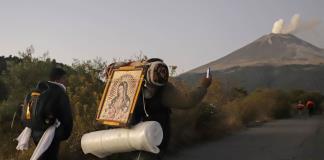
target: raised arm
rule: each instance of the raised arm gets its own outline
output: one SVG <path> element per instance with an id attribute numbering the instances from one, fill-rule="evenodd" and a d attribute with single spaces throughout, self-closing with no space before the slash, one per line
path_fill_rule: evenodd
<path id="1" fill-rule="evenodd" d="M 190 92 L 188 93 L 183 93 L 176 88 L 175 86 L 170 83 L 167 84 L 164 88 L 162 92 L 162 103 L 166 106 L 177 109 L 189 109 L 196 106 L 197 104 L 201 102 L 207 92 L 207 88 L 210 86 L 211 82 L 211 78 L 203 78 L 198 86 Z"/>

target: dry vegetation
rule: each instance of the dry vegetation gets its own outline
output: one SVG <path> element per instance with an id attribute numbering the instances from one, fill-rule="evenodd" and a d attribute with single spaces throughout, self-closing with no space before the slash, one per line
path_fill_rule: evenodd
<path id="1" fill-rule="evenodd" d="M 214 80 L 203 102 L 198 106 L 188 111 L 173 111 L 173 130 L 171 151 L 175 151 L 190 144 L 194 144 L 213 139 L 217 139 L 230 134 L 248 126 L 258 125 L 271 120 L 285 118 L 290 118 L 293 114 L 295 109 L 294 106 L 299 100 L 306 104 L 307 99 L 315 101 L 317 112 L 321 111 L 323 107 L 323 96 L 317 92 L 306 92 L 301 90 L 287 91 L 283 91 L 271 89 L 258 89 L 248 94 L 243 88 L 226 88 L 216 80 Z M 189 89 L 185 87 L 181 87 L 185 92 Z M 185 86 L 181 85 L 177 84 L 177 86 Z"/>

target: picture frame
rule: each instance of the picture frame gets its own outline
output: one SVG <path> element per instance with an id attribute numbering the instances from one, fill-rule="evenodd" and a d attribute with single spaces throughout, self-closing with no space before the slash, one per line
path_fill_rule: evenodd
<path id="1" fill-rule="evenodd" d="M 126 127 L 133 114 L 143 82 L 144 78 L 144 67 L 139 67 L 128 66 L 126 67 L 121 67 L 117 69 L 113 69 L 108 73 L 108 77 L 104 91 L 98 109 L 96 120 L 103 124 L 111 126 L 120 127 Z"/>

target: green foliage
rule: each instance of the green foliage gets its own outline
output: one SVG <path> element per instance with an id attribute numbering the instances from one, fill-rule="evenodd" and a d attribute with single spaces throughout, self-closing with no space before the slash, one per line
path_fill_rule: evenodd
<path id="1" fill-rule="evenodd" d="M 48 74 L 51 68 L 55 66 L 59 66 L 63 68 L 68 72 L 67 83 L 67 88 L 74 116 L 74 129 L 71 138 L 62 147 L 62 154 L 64 158 L 80 159 L 77 157 L 82 155 L 80 145 L 80 140 L 82 135 L 87 132 L 97 130 L 100 126 L 95 122 L 95 118 L 98 104 L 103 90 L 102 71 L 107 63 L 100 59 L 85 62 L 75 61 L 71 67 L 56 63 L 56 61 L 49 58 L 45 55 L 42 57 L 33 57 L 33 49 L 27 48 L 25 52 L 20 52 L 20 61 L 14 61 L 10 60 L 6 61 L 7 68 L 3 73 L 1 77 L 6 88 L 8 88 L 8 99 L 0 103 L 0 121 L 2 124 L 0 128 L 0 139 L 3 144 L 0 148 L 3 152 L 1 154 L 0 159 L 15 159 L 21 157 L 17 159 L 26 159 L 23 157 L 30 157 L 32 152 L 28 152 L 20 153 L 15 151 L 15 143 L 10 140 L 14 139 L 23 129 L 18 120 L 17 119 L 13 129 L 10 129 L 10 125 L 14 112 L 16 112 L 19 103 L 23 102 L 25 96 L 30 90 L 34 88 L 38 81 L 43 80 L 47 80 Z M 5 149 L 4 146 L 8 146 Z"/>
<path id="2" fill-rule="evenodd" d="M 8 90 L 5 84 L 1 78 L 0 76 L 0 102 L 1 102 L 6 99 L 8 98 Z"/>
<path id="3" fill-rule="evenodd" d="M 0 58 L 0 76 L 1 74 L 5 69 L 6 71 L 6 58 L 2 56 Z"/>
<path id="4" fill-rule="evenodd" d="M 5 81 L 4 83 L 5 78 L 5 74 L 7 70 L 7 63 L 18 63 L 20 61 L 18 57 L 9 56 L 9 57 L 0 56 L 0 104 L 4 99 L 5 101 L 8 97 L 9 95 L 8 86 L 7 88 Z"/>
<path id="5" fill-rule="evenodd" d="M 26 48 L 26 52 L 20 52 L 22 62 L 17 63 L 14 61 L 7 61 L 7 70 L 2 74 L 2 78 L 5 84 L 9 94 L 8 99 L 1 105 L 0 109 L 6 108 L 4 112 L 1 112 L 2 116 L 1 115 L 0 121 L 6 120 L 10 120 L 10 118 L 14 111 L 15 111 L 18 104 L 23 102 L 24 96 L 33 88 L 34 88 L 38 81 L 42 80 L 46 80 L 47 74 L 48 76 L 49 71 L 55 64 L 48 58 L 45 60 L 41 60 L 38 58 L 33 58 L 31 55 L 30 49 Z"/>
<path id="6" fill-rule="evenodd" d="M 302 100 L 305 104 L 307 100 L 313 100 L 320 111 L 324 111 L 324 105 L 323 96 L 317 92 L 308 92 L 300 90 L 286 91 L 286 92 L 274 89 L 258 89 L 249 93 L 246 92 L 244 88 L 236 88 L 226 87 L 218 81 L 214 80 L 208 91 L 203 103 L 201 103 L 192 115 L 186 112 L 189 118 L 183 114 L 180 119 L 175 118 L 176 120 L 187 121 L 188 126 L 184 126 L 179 125 L 180 121 L 173 125 L 178 129 L 176 135 L 177 145 L 182 146 L 189 143 L 190 144 L 202 140 L 209 140 L 212 138 L 218 138 L 231 133 L 245 126 L 258 122 L 268 121 L 272 119 L 285 118 L 290 118 L 293 109 L 292 105 L 300 100 Z M 188 129 L 192 136 L 182 136 L 187 135 Z M 196 125 L 194 127 L 190 126 L 192 123 Z M 181 141 L 184 138 L 186 142 Z M 187 117 L 184 120 L 183 117 Z"/>
<path id="7" fill-rule="evenodd" d="M 78 153 L 78 155 L 82 155 L 80 148 L 80 140 L 83 134 L 96 130 L 100 127 L 96 121 L 97 108 L 99 105 L 102 92 L 104 87 L 104 83 L 100 79 L 101 74 L 104 69 L 107 63 L 99 59 L 96 60 L 83 62 L 75 61 L 72 66 L 72 70 L 68 78 L 68 93 L 70 97 L 71 104 L 73 108 L 74 125 L 74 129 L 72 135 L 69 139 L 65 147 L 69 153 L 65 153 L 68 159 L 70 157 L 75 158 L 72 153 Z"/>

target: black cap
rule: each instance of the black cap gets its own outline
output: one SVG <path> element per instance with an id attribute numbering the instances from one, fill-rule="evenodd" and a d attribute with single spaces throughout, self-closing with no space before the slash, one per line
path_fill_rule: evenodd
<path id="1" fill-rule="evenodd" d="M 61 79 L 65 74 L 66 76 L 66 72 L 61 68 L 53 68 L 50 73 L 49 78 L 51 81 L 55 81 Z"/>

